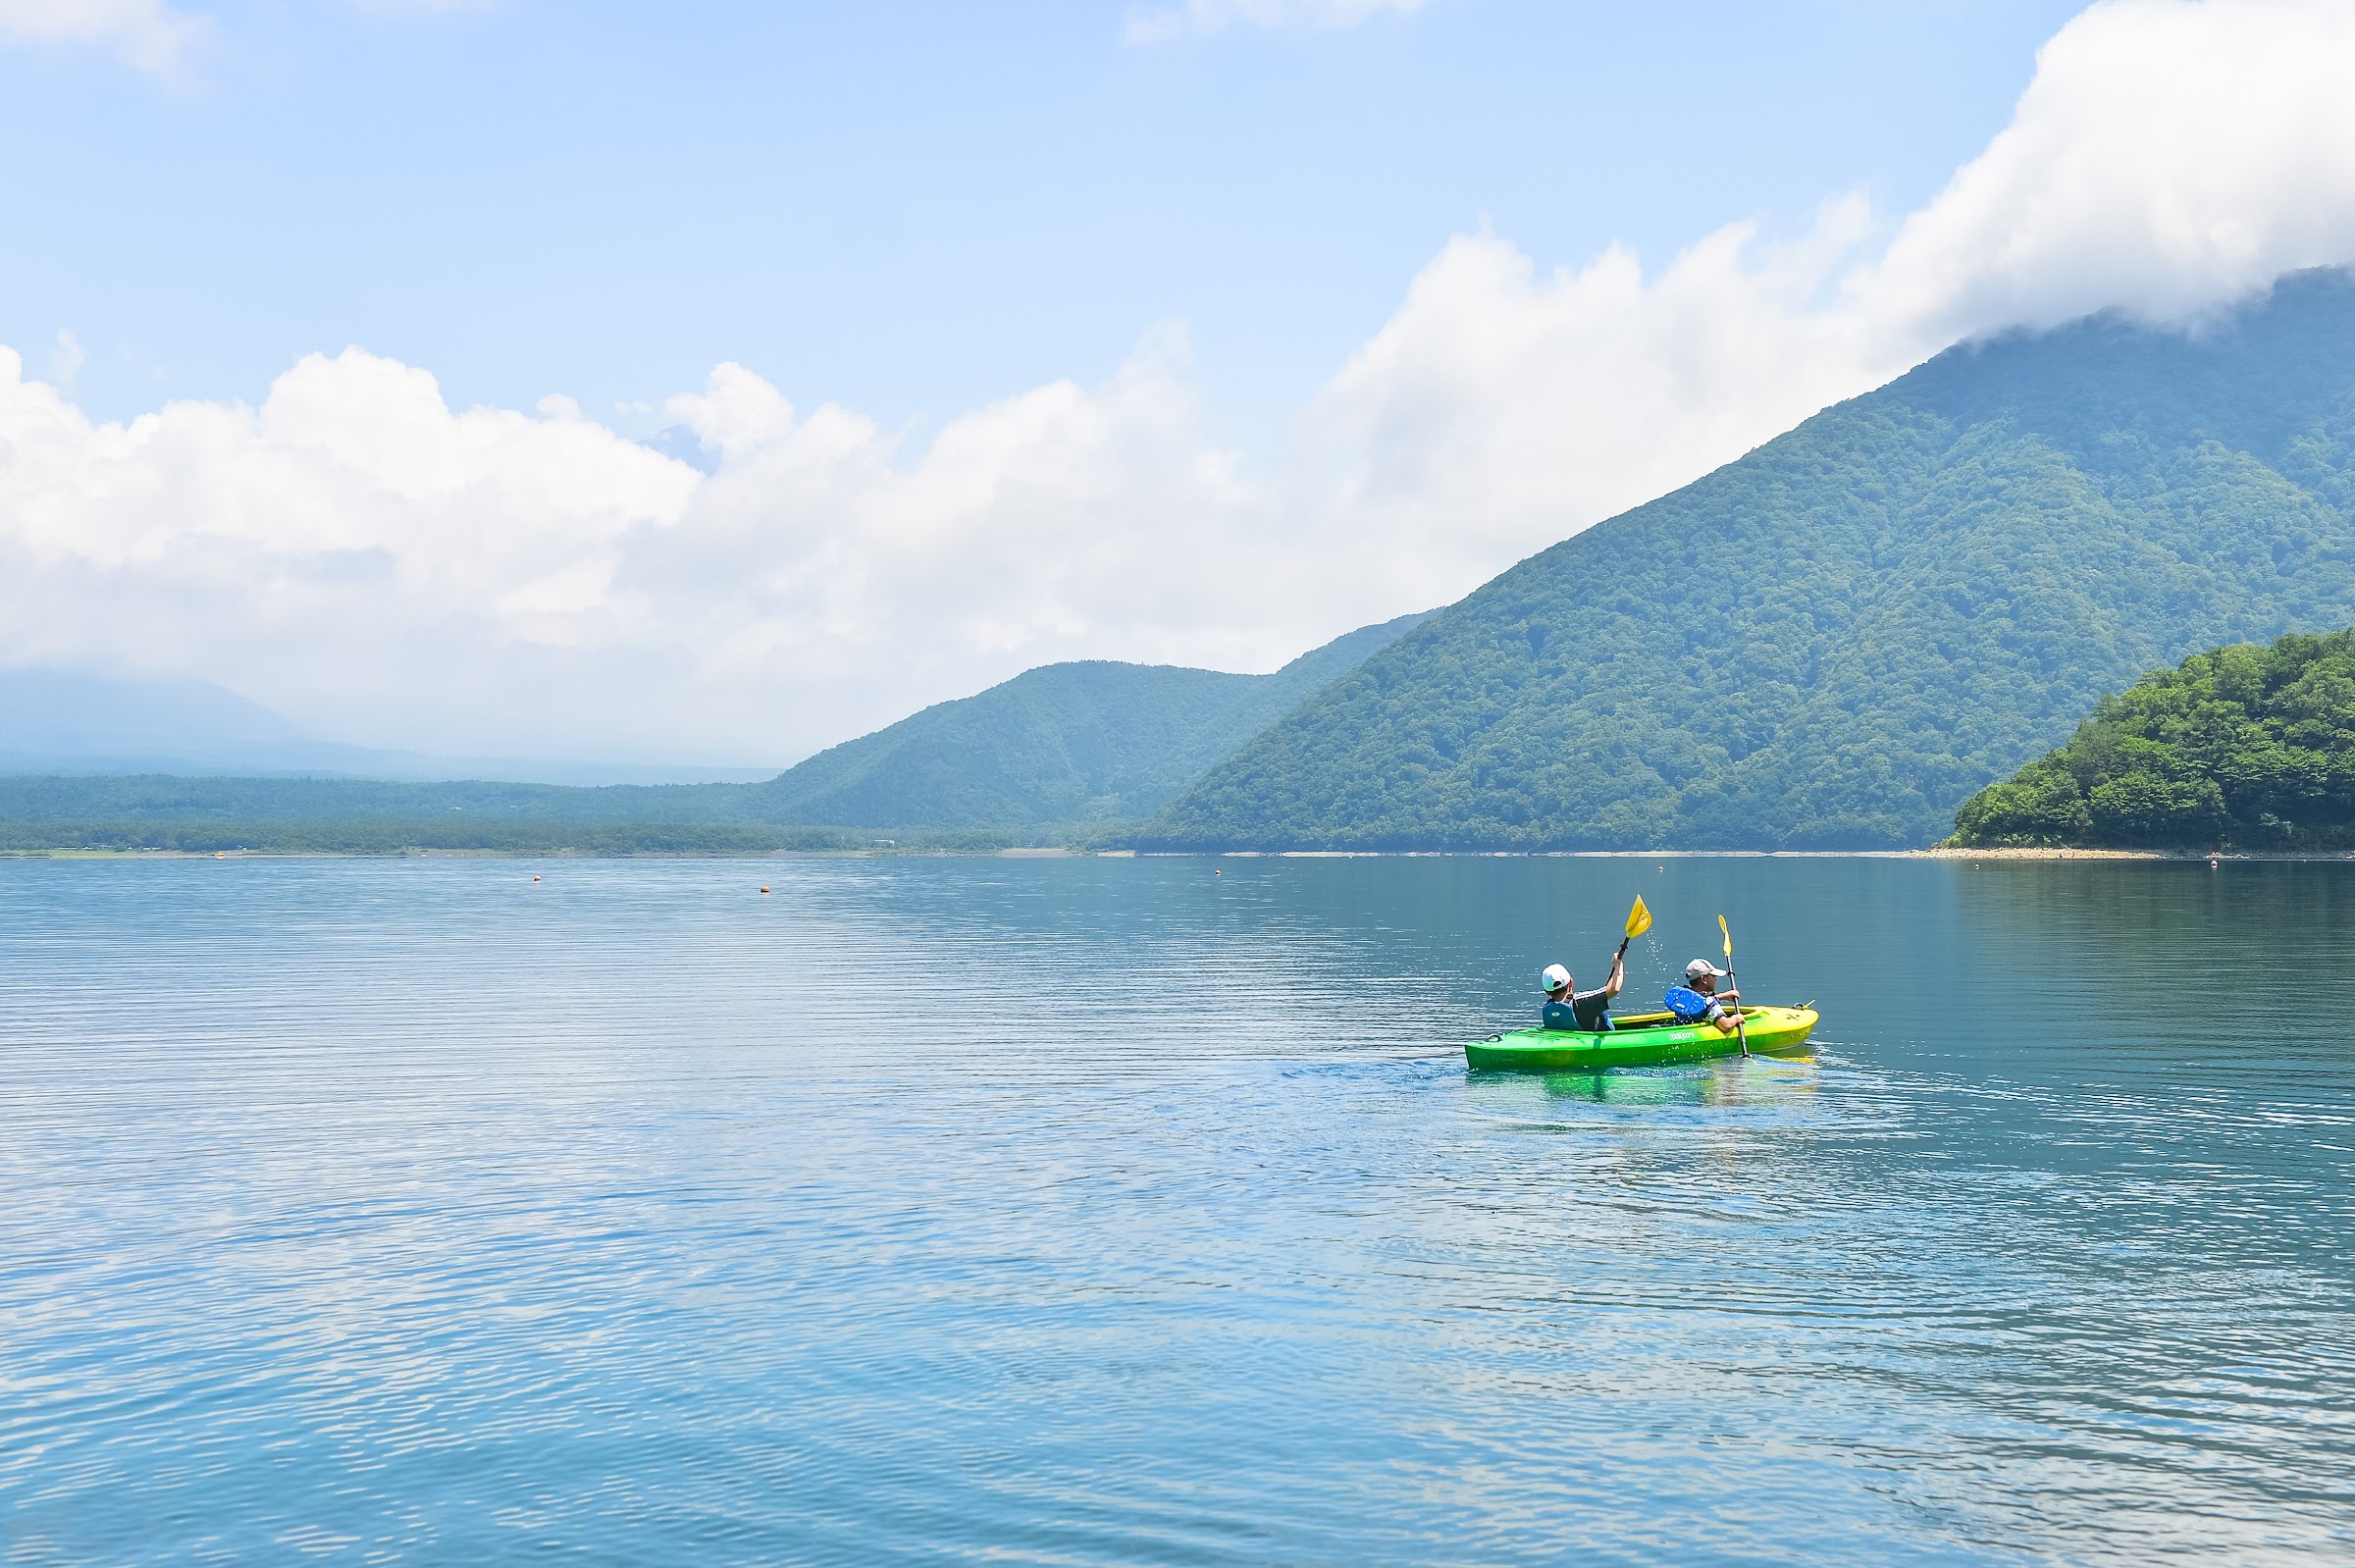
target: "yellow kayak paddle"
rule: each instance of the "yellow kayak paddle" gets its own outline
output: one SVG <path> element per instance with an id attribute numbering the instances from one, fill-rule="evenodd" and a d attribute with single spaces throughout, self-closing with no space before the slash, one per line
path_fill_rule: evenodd
<path id="1" fill-rule="evenodd" d="M 1734 982 L 1737 990 L 1738 984 L 1733 966 L 1733 953 L 1729 929 L 1725 915 L 1720 915 L 1718 918 L 1723 938 L 1723 954 L 1727 961 L 1727 977 Z M 1741 1008 L 1737 1002 L 1734 1014 L 1737 1025 L 1737 1037 L 1742 1055 L 1747 1059 L 1750 1055 L 1747 1046 L 1746 1030 Z"/>
<path id="2" fill-rule="evenodd" d="M 1625 925 L 1625 936 L 1618 951 L 1619 957 L 1623 958 L 1629 944 L 1635 937 L 1645 934 L 1651 926 L 1652 916 L 1639 894 L 1635 900 Z"/>

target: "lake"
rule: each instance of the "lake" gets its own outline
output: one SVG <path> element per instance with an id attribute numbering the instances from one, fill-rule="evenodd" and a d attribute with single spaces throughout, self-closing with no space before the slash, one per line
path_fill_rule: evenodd
<path id="1" fill-rule="evenodd" d="M 1797 859 L 882 860 L 0 862 L 0 1560 L 49 1563 L 1193 1563 L 2355 1561 L 2355 865 Z M 1730 917 L 1745 994 L 1822 1009 L 1814 1058 L 1547 1077 L 1467 1073 L 1462 1041 L 1533 1019 L 1546 961 L 1597 981 L 1636 893 L 1659 922 L 1631 952 L 1630 1001 L 1650 1001 Z"/>

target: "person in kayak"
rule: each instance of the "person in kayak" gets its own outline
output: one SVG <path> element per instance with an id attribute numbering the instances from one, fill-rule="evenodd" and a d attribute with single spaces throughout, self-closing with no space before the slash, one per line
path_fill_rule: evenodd
<path id="1" fill-rule="evenodd" d="M 1717 992 L 1718 981 L 1727 976 L 1707 960 L 1697 958 L 1685 967 L 1685 985 L 1670 988 L 1664 998 L 1664 1004 L 1680 1024 L 1712 1023 L 1722 1035 L 1735 1033 L 1737 1021 L 1725 1009 L 1725 1003 L 1739 1004 L 1739 989 Z"/>
<path id="2" fill-rule="evenodd" d="M 1547 997 L 1542 1012 L 1543 1028 L 1602 1032 L 1612 1028 L 1608 1014 L 1608 1003 L 1624 985 L 1623 950 L 1614 960 L 1604 986 L 1582 994 L 1576 991 L 1571 973 L 1560 964 L 1548 966 L 1541 977 Z"/>

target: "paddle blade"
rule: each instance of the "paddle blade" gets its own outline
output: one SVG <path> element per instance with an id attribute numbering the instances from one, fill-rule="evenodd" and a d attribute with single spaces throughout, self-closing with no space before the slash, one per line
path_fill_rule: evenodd
<path id="1" fill-rule="evenodd" d="M 1730 966 L 1732 955 L 1732 948 L 1730 934 L 1730 929 L 1727 924 L 1726 917 L 1721 915 L 1718 918 L 1723 938 L 1723 953 Z"/>
<path id="2" fill-rule="evenodd" d="M 1651 926 L 1652 916 L 1642 898 L 1637 896 L 1625 925 L 1625 934 L 1631 940 L 1646 933 Z"/>

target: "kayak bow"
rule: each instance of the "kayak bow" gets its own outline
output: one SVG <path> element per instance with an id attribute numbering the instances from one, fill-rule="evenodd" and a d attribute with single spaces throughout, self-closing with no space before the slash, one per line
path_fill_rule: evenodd
<path id="1" fill-rule="evenodd" d="M 1570 1071 L 1667 1063 L 1740 1055 L 1737 1034 L 1720 1032 L 1711 1023 L 1679 1024 L 1669 1013 L 1659 1013 L 1613 1019 L 1615 1027 L 1607 1032 L 1532 1029 L 1499 1034 L 1465 1046 L 1469 1068 L 1476 1070 Z M 1752 1053 L 1791 1052 L 1805 1043 L 1819 1018 L 1812 1008 L 1745 1007 L 1740 1010 Z"/>

